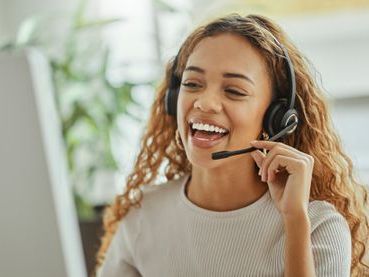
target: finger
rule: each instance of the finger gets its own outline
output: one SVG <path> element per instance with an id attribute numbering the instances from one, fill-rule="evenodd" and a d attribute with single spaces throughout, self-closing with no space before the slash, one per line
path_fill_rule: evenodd
<path id="1" fill-rule="evenodd" d="M 279 143 L 278 142 L 263 140 L 254 140 L 250 142 L 251 145 L 257 148 L 264 148 L 268 150 L 270 150 L 275 146 Z"/>
<path id="2" fill-rule="evenodd" d="M 255 140 L 250 142 L 251 145 L 257 148 L 260 148 L 270 150 L 277 146 L 283 148 L 288 149 L 296 153 L 301 153 L 300 151 L 293 147 L 281 142 L 277 142 L 264 140 Z"/>
<path id="3" fill-rule="evenodd" d="M 262 176 L 262 180 L 266 180 L 267 178 L 267 173 L 268 175 L 267 169 L 274 158 L 277 155 L 287 156 L 293 158 L 297 159 L 302 160 L 307 163 L 307 158 L 300 152 L 296 153 L 295 151 L 291 151 L 291 149 L 287 149 L 278 145 L 272 149 L 267 155 L 263 163 L 261 170 Z"/>
<path id="4" fill-rule="evenodd" d="M 255 161 L 258 167 L 261 168 L 262 165 L 265 158 L 265 156 L 260 150 L 256 150 L 256 151 L 251 152 L 251 155 Z"/>
<path id="5" fill-rule="evenodd" d="M 301 165 L 301 161 L 292 157 L 285 156 L 281 155 L 275 155 L 274 159 L 272 161 L 267 169 L 267 177 L 266 182 L 270 182 L 274 181 L 281 168 L 284 168 L 287 173 L 291 174 L 296 171 L 297 166 Z"/>

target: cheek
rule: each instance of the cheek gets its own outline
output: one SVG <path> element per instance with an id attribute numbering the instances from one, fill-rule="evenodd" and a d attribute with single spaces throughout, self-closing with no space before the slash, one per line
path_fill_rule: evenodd
<path id="1" fill-rule="evenodd" d="M 232 128 L 230 137 L 234 143 L 238 144 L 243 145 L 249 141 L 249 140 L 256 139 L 260 133 L 262 129 L 263 120 L 264 112 L 264 108 L 259 105 L 251 105 L 251 103 L 245 103 L 245 105 L 241 105 L 238 107 L 233 106 L 232 109 L 228 109 L 228 114 L 231 124 Z"/>
<path id="2" fill-rule="evenodd" d="M 260 114 L 260 110 L 255 107 L 251 107 L 251 104 L 250 106 L 246 106 L 234 107 L 230 109 L 228 114 L 231 121 L 231 123 L 232 127 L 236 130 L 240 128 L 244 128 L 247 127 L 249 128 L 253 126 L 258 127 L 260 119 L 261 121 L 262 119 L 262 115 Z"/>

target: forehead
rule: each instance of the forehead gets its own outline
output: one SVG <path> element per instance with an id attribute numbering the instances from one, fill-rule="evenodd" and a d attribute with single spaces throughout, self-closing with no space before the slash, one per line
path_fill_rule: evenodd
<path id="1" fill-rule="evenodd" d="M 236 70 L 242 72 L 246 72 L 255 76 L 261 74 L 265 75 L 267 69 L 265 60 L 260 51 L 255 48 L 247 39 L 235 34 L 225 33 L 214 36 L 204 38 L 194 48 L 187 61 L 186 66 L 192 65 L 201 67 L 208 71 L 209 70 Z"/>

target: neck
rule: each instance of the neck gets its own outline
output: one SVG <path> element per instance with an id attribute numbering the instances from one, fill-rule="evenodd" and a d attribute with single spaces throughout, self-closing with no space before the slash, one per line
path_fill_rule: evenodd
<path id="1" fill-rule="evenodd" d="M 198 206 L 205 209 L 216 211 L 226 211 L 235 210 L 250 205 L 261 197 L 268 189 L 268 185 L 262 182 L 257 174 L 254 161 L 250 158 L 246 164 L 244 162 L 232 163 L 232 166 L 225 166 L 209 169 L 193 167 L 191 176 L 186 185 L 186 193 L 189 200 Z M 243 164 L 242 169 L 238 165 Z"/>

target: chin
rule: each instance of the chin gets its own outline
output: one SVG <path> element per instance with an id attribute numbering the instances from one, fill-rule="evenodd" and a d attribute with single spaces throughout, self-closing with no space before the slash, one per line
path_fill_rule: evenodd
<path id="1" fill-rule="evenodd" d="M 190 151 L 193 153 L 187 154 L 188 159 L 193 166 L 205 169 L 209 169 L 218 167 L 220 164 L 224 164 L 224 162 L 228 159 L 213 160 L 211 157 L 211 153 L 216 152 L 221 150 L 218 150 L 198 151 L 194 150 L 196 151 Z"/>

